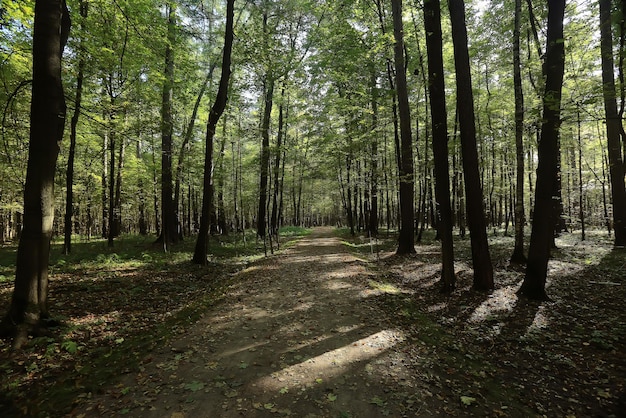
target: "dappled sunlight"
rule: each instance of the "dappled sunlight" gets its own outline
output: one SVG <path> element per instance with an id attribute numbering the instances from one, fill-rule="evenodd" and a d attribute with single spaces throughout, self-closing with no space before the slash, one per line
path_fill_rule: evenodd
<path id="1" fill-rule="evenodd" d="M 303 388 L 315 385 L 322 378 L 331 379 L 347 372 L 357 363 L 373 358 L 390 349 L 405 339 L 404 334 L 398 330 L 383 330 L 336 349 L 328 351 L 315 357 L 307 359 L 297 364 L 285 368 L 258 379 L 255 385 L 265 390 L 276 391 L 285 388 Z"/>
<path id="2" fill-rule="evenodd" d="M 444 310 L 447 308 L 448 304 L 447 302 L 442 302 L 429 306 L 427 309 L 428 312 L 436 312 Z"/>
<path id="3" fill-rule="evenodd" d="M 527 328 L 527 334 L 531 334 L 537 332 L 545 330 L 548 326 L 550 322 L 548 317 L 546 313 L 546 305 L 542 304 L 538 309 L 535 315 L 531 324 Z"/>
<path id="4" fill-rule="evenodd" d="M 354 288 L 354 285 L 342 280 L 333 280 L 323 283 L 323 287 L 329 290 L 342 290 Z M 354 276 L 354 274 L 349 272 L 338 272 L 334 273 L 330 273 L 330 277 L 337 278 L 349 278 Z"/>
<path id="5" fill-rule="evenodd" d="M 473 311 L 468 320 L 471 323 L 478 323 L 492 320 L 498 316 L 504 316 L 512 312 L 516 305 L 518 299 L 515 291 L 520 287 L 517 284 L 495 289 L 492 294 Z"/>
<path id="6" fill-rule="evenodd" d="M 229 350 L 225 350 L 220 353 L 215 357 L 220 359 L 240 353 L 246 351 L 250 351 L 252 352 L 257 350 L 257 349 L 266 345 L 268 341 L 259 341 L 254 343 L 243 345 L 237 347 Z"/>

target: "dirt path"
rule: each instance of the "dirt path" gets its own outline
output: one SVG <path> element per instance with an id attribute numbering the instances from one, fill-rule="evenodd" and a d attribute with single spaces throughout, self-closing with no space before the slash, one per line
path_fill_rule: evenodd
<path id="1" fill-rule="evenodd" d="M 320 228 L 288 250 L 255 264 L 237 275 L 226 302 L 212 308 L 190 329 L 147 359 L 140 373 L 126 376 L 117 386 L 91 399 L 75 416 L 126 415 L 136 417 L 263 417 L 267 416 L 338 417 L 414 416 L 418 413 L 414 395 L 416 385 L 407 372 L 407 360 L 400 349 L 404 338 L 402 332 L 391 327 L 385 317 L 368 298 L 373 292 L 368 286 L 368 275 L 363 262 L 350 255 L 329 228 Z"/>

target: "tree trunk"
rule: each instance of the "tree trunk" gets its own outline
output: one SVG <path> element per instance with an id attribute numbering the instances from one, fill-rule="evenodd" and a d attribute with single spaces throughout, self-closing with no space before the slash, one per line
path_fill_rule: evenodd
<path id="1" fill-rule="evenodd" d="M 182 143 L 180 148 L 176 170 L 174 192 L 174 200 L 173 205 L 175 213 L 176 223 L 179 229 L 178 234 L 179 239 L 183 238 L 180 215 L 179 213 L 180 201 L 180 186 L 182 181 L 185 153 L 193 136 L 193 132 L 200 104 L 210 80 L 211 80 L 215 65 L 212 64 L 202 84 L 196 99 L 190 120 L 186 128 Z"/>
<path id="2" fill-rule="evenodd" d="M 431 115 L 433 138 L 433 151 L 435 170 L 435 191 L 438 208 L 437 228 L 441 239 L 442 251 L 442 291 L 447 292 L 453 291 L 455 287 L 454 256 L 452 236 L 452 225 L 450 199 L 449 193 L 448 144 L 443 64 L 440 4 L 439 0 L 424 0 L 424 22 L 426 37 L 429 79 L 429 94 L 431 106 Z"/>
<path id="3" fill-rule="evenodd" d="M 275 161 L 273 169 L 274 171 L 274 185 L 272 206 L 272 210 L 270 220 L 270 231 L 272 235 L 277 235 L 278 231 L 278 200 L 281 187 L 280 180 L 280 171 L 282 148 L 282 140 L 284 129 L 284 108 L 285 86 L 283 85 L 281 92 L 281 100 L 279 106 L 279 114 Z"/>
<path id="4" fill-rule="evenodd" d="M 51 236 L 53 232 L 54 206 L 54 177 L 60 143 L 63 137 L 66 109 L 61 73 L 62 53 L 69 34 L 70 24 L 69 13 L 64 0 L 37 0 L 35 6 L 33 45 L 33 75 L 30 126 L 29 154 L 24 192 L 24 211 L 23 228 L 17 252 L 15 284 L 8 312 L 0 324 L 0 334 L 14 336 L 13 349 L 19 349 L 27 340 L 28 336 L 42 321 L 49 318 L 48 301 L 48 268 Z"/>
<path id="5" fill-rule="evenodd" d="M 405 68 L 402 11 L 402 0 L 392 0 L 392 7 L 394 34 L 394 52 L 396 72 L 396 93 L 398 102 L 401 142 L 400 164 L 399 168 L 400 180 L 400 203 L 401 225 L 396 254 L 408 254 L 415 253 L 414 242 L 414 188 L 413 155 L 411 128 L 411 121 Z"/>
<path id="6" fill-rule="evenodd" d="M 515 107 L 515 133 L 516 155 L 516 185 L 514 222 L 515 226 L 515 245 L 510 261 L 514 263 L 526 263 L 526 258 L 524 252 L 524 226 L 525 222 L 524 209 L 524 158 L 523 135 L 524 113 L 524 100 L 522 87 L 521 70 L 520 47 L 521 5 L 521 0 L 515 0 L 514 30 L 513 49 L 513 60 Z"/>
<path id="7" fill-rule="evenodd" d="M 175 42 L 176 18 L 176 12 L 174 3 L 168 2 L 166 6 L 168 10 L 167 35 L 167 39 L 165 53 L 165 65 L 164 80 L 162 90 L 161 125 L 161 205 L 162 228 L 161 234 L 157 241 L 161 243 L 165 252 L 168 252 L 168 244 L 178 242 L 177 223 L 173 197 L 172 154 L 172 141 L 173 123 L 172 108 L 174 76 L 174 58 L 173 46 Z"/>
<path id="8" fill-rule="evenodd" d="M 70 146 L 68 154 L 67 172 L 66 179 L 66 202 L 64 222 L 64 237 L 63 254 L 71 254 L 72 221 L 73 217 L 73 195 L 74 167 L 77 127 L 81 111 L 82 88 L 86 63 L 82 37 L 79 41 L 78 51 L 79 57 L 77 79 L 76 93 L 74 103 L 74 112 L 71 119 L 70 130 Z M 79 8 L 81 19 L 81 29 L 84 29 L 85 21 L 87 17 L 88 9 L 88 4 L 83 0 L 79 0 Z"/>
<path id="9" fill-rule="evenodd" d="M 480 178 L 476 140 L 474 105 L 471 80 L 469 56 L 467 44 L 467 33 L 465 23 L 465 11 L 463 0 L 449 0 L 449 7 L 451 19 L 456 72 L 457 90 L 457 107 L 461 134 L 462 160 L 464 172 L 465 194 L 472 197 L 466 200 L 466 209 L 470 233 L 474 274 L 473 283 L 473 289 L 482 291 L 489 290 L 494 288 L 493 270 L 488 247 L 483 202 L 483 196 Z"/>
<path id="10" fill-rule="evenodd" d="M 624 168 L 621 153 L 620 133 L 622 129 L 621 121 L 617 111 L 612 38 L 611 23 L 611 0 L 600 0 L 600 18 L 603 92 L 606 121 L 607 144 L 613 208 L 614 247 L 626 247 L 626 191 L 624 177 Z"/>
<path id="11" fill-rule="evenodd" d="M 234 0 L 227 0 L 227 6 L 226 23 L 221 74 L 219 86 L 215 102 L 209 113 L 209 118 L 207 123 L 206 144 L 203 184 L 204 187 L 203 192 L 202 211 L 199 232 L 194 251 L 193 262 L 196 264 L 207 265 L 208 241 L 208 237 L 210 218 L 210 211 L 213 189 L 213 139 L 215 134 L 216 126 L 227 104 L 227 100 L 229 81 L 231 72 L 230 68 L 232 48 L 234 35 L 233 31 L 234 9 Z"/>
<path id="12" fill-rule="evenodd" d="M 269 135 L 271 118 L 271 114 L 273 103 L 274 81 L 272 74 L 267 74 L 266 77 L 265 103 L 261 129 L 262 139 L 260 165 L 260 178 L 259 199 L 257 221 L 257 234 L 259 238 L 264 238 L 266 234 L 267 201 L 270 152 Z"/>
<path id="13" fill-rule="evenodd" d="M 535 191 L 534 213 L 527 266 L 524 280 L 518 293 L 531 299 L 544 300 L 548 299 L 545 289 L 548 262 L 555 223 L 553 205 L 554 194 L 557 177 L 558 164 L 561 97 L 564 67 L 563 21 L 565 5 L 565 0 L 556 0 L 548 3 L 548 27 L 545 71 L 546 75 L 546 81 L 543 102 L 543 120 L 541 130 L 541 138 L 538 145 L 538 155 L 537 180 Z"/>
<path id="14" fill-rule="evenodd" d="M 370 88 L 372 112 L 372 135 L 370 141 L 370 157 L 371 161 L 370 168 L 370 178 L 371 200 L 369 222 L 368 229 L 371 236 L 378 236 L 378 171 L 378 140 L 377 136 L 378 122 L 378 98 L 377 79 L 375 70 L 372 67 L 371 72 Z"/>

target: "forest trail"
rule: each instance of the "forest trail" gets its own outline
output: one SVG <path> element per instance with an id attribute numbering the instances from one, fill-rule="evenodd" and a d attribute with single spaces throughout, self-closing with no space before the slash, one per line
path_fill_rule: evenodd
<path id="1" fill-rule="evenodd" d="M 410 363 L 402 351 L 403 333 L 393 327 L 371 298 L 375 293 L 368 285 L 369 274 L 364 262 L 351 255 L 330 228 L 316 228 L 313 233 L 277 255 L 261 260 L 236 275 L 224 301 L 210 308 L 196 324 L 146 359 L 140 373 L 126 375 L 115 388 L 95 396 L 72 414 L 78 417 L 127 414 L 134 417 L 266 417 L 270 416 L 319 417 L 358 417 L 431 415 L 415 398 L 417 385 L 406 366 Z"/>

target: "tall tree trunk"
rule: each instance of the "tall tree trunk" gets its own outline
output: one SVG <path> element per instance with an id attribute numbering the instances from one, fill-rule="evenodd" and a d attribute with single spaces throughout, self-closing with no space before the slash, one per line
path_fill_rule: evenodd
<path id="1" fill-rule="evenodd" d="M 372 65 L 370 82 L 372 114 L 372 126 L 371 130 L 372 134 L 370 141 L 370 157 L 371 161 L 370 168 L 370 178 L 371 200 L 369 222 L 368 229 L 371 236 L 378 236 L 378 226 L 379 222 L 378 217 L 378 142 L 377 134 L 378 124 L 378 93 L 376 73 Z"/>
<path id="2" fill-rule="evenodd" d="M 186 129 L 180 149 L 176 168 L 174 192 L 174 200 L 173 205 L 175 212 L 176 223 L 179 229 L 178 234 L 179 239 L 183 239 L 182 228 L 180 228 L 181 221 L 179 212 L 180 202 L 180 188 L 182 179 L 184 164 L 185 154 L 193 136 L 193 132 L 197 115 L 201 102 L 210 80 L 211 80 L 215 65 L 212 64 L 202 84 L 194 105 L 193 111 Z"/>
<path id="3" fill-rule="evenodd" d="M 108 227 L 109 223 L 108 216 L 109 216 L 107 195 L 108 181 L 108 156 L 107 152 L 109 144 L 108 128 L 104 128 L 104 133 L 102 139 L 102 166 L 101 189 L 101 204 L 102 212 L 101 237 L 105 239 L 108 238 Z"/>
<path id="4" fill-rule="evenodd" d="M 541 130 L 541 138 L 538 145 L 538 155 L 537 180 L 535 191 L 534 213 L 527 266 L 524 280 L 518 293 L 531 299 L 544 300 L 548 299 L 545 289 L 549 256 L 555 222 L 553 206 L 554 183 L 557 179 L 558 162 L 561 97 L 564 68 L 563 22 L 565 5 L 565 0 L 555 0 L 548 3 L 547 43 L 545 67 L 546 79 L 543 103 L 543 120 Z"/>
<path id="5" fill-rule="evenodd" d="M 221 74 L 219 86 L 215 102 L 210 111 L 207 126 L 206 140 L 205 163 L 203 181 L 203 192 L 202 211 L 199 232 L 194 251 L 193 262 L 197 264 L 207 265 L 208 241 L 208 237 L 210 218 L 210 211 L 213 189 L 213 139 L 215 134 L 216 126 L 226 106 L 228 97 L 228 89 L 231 70 L 230 71 L 233 40 L 234 0 L 228 0 L 227 4 L 226 23 Z"/>
<path id="6" fill-rule="evenodd" d="M 480 178 L 476 140 L 474 106 L 465 20 L 465 9 L 463 0 L 449 0 L 449 7 L 451 19 L 456 72 L 457 90 L 457 107 L 461 134 L 462 160 L 464 172 L 465 194 L 473 197 L 466 200 L 466 209 L 470 233 L 474 274 L 473 283 L 473 289 L 482 291 L 489 290 L 494 288 L 493 269 L 488 247 L 483 202 L 483 196 Z"/>
<path id="7" fill-rule="evenodd" d="M 626 246 L 626 191 L 624 177 L 624 167 L 621 152 L 620 133 L 622 129 L 621 122 L 617 111 L 612 37 L 611 24 L 611 0 L 600 0 L 600 18 L 603 92 L 606 121 L 607 144 L 613 208 L 614 247 L 621 247 Z"/>
<path id="8" fill-rule="evenodd" d="M 396 72 L 396 93 L 398 100 L 398 105 L 400 124 L 401 146 L 401 163 L 399 168 L 400 178 L 400 203 L 401 225 L 396 254 L 406 254 L 415 253 L 414 242 L 414 188 L 413 155 L 410 109 L 409 104 L 404 55 L 403 25 L 402 18 L 402 0 L 392 0 L 392 7 L 394 34 L 394 52 Z"/>
<path id="9" fill-rule="evenodd" d="M 260 165 L 260 176 L 259 199 L 257 219 L 257 234 L 260 238 L 264 238 L 266 234 L 267 201 L 270 153 L 269 135 L 271 118 L 271 114 L 273 103 L 274 81 L 272 74 L 266 74 L 266 82 L 264 111 L 263 116 L 261 130 L 262 139 Z"/>
<path id="10" fill-rule="evenodd" d="M 116 158 L 115 154 L 116 148 L 116 139 L 114 123 L 114 97 L 110 94 L 111 103 L 110 104 L 111 108 L 109 112 L 109 124 L 108 128 L 109 146 L 109 165 L 108 188 L 109 194 L 108 209 L 107 244 L 109 248 L 113 247 L 114 238 L 116 235 L 116 228 L 115 223 L 116 217 L 115 208 L 115 167 Z"/>
<path id="11" fill-rule="evenodd" d="M 513 64 L 515 107 L 515 133 L 516 155 L 516 184 L 515 207 L 515 245 L 511 258 L 511 262 L 516 263 L 526 263 L 526 258 L 524 252 L 524 226 L 525 222 L 524 205 L 524 172 L 525 168 L 524 163 L 523 131 L 524 117 L 524 100 L 522 87 L 521 70 L 520 47 L 521 5 L 521 0 L 515 0 L 513 52 Z"/>
<path id="12" fill-rule="evenodd" d="M 449 186 L 447 121 L 446 112 L 442 48 L 442 38 L 440 4 L 439 0 L 424 0 L 424 22 L 426 37 L 429 79 L 429 94 L 431 106 L 431 115 L 433 138 L 433 151 L 435 170 L 435 193 L 438 206 L 438 212 L 437 226 L 442 248 L 442 291 L 447 292 L 453 291 L 455 287 L 454 256 L 452 236 L 452 225 Z"/>
<path id="13" fill-rule="evenodd" d="M 23 227 L 17 252 L 15 284 L 10 305 L 7 313 L 0 324 L 0 335 L 14 336 L 13 348 L 18 349 L 27 342 L 28 336 L 42 321 L 49 318 L 48 301 L 48 268 L 51 236 L 53 232 L 54 208 L 54 177 L 60 143 L 63 137 L 66 109 L 61 72 L 62 53 L 69 34 L 70 24 L 69 13 L 64 0 L 37 0 L 35 6 L 33 45 L 33 75 L 30 126 L 29 152 L 24 193 L 24 210 Z"/>
<path id="14" fill-rule="evenodd" d="M 218 168 L 219 172 L 218 183 L 218 194 L 217 199 L 218 203 L 217 208 L 217 224 L 220 235 L 228 235 L 228 227 L 226 222 L 224 198 L 224 168 L 225 150 L 227 135 L 226 133 L 227 119 L 225 116 L 222 126 L 222 137 L 220 143 L 219 159 Z"/>
<path id="15" fill-rule="evenodd" d="M 161 125 L 161 209 L 162 224 L 161 236 L 156 240 L 162 244 L 164 252 L 168 252 L 168 244 L 178 242 L 177 221 L 173 199 L 172 152 L 172 140 L 173 124 L 172 109 L 174 74 L 174 56 L 173 45 L 175 44 L 176 16 L 175 4 L 168 1 L 166 6 L 168 10 L 167 37 L 165 52 L 165 65 L 164 80 L 162 90 Z"/>
<path id="16" fill-rule="evenodd" d="M 79 41 L 78 52 L 79 56 L 76 91 L 74 103 L 74 111 L 70 125 L 70 145 L 68 153 L 68 157 L 66 183 L 66 202 L 64 222 L 64 237 L 63 254 L 71 254 L 72 221 L 73 217 L 73 198 L 74 166 L 76 143 L 77 127 L 81 111 L 82 89 L 85 65 L 86 65 L 85 52 L 83 44 L 84 40 L 81 38 Z M 80 28 L 84 30 L 85 21 L 87 17 L 88 9 L 88 3 L 84 0 L 79 0 L 79 10 L 81 18 Z"/>
<path id="17" fill-rule="evenodd" d="M 280 179 L 280 171 L 282 148 L 282 140 L 284 129 L 284 106 L 285 88 L 284 84 L 281 90 L 281 100 L 279 106 L 279 112 L 278 129 L 276 147 L 276 152 L 273 170 L 274 170 L 274 184 L 272 208 L 270 219 L 270 231 L 272 235 L 277 235 L 278 231 L 278 199 L 281 188 Z"/>

